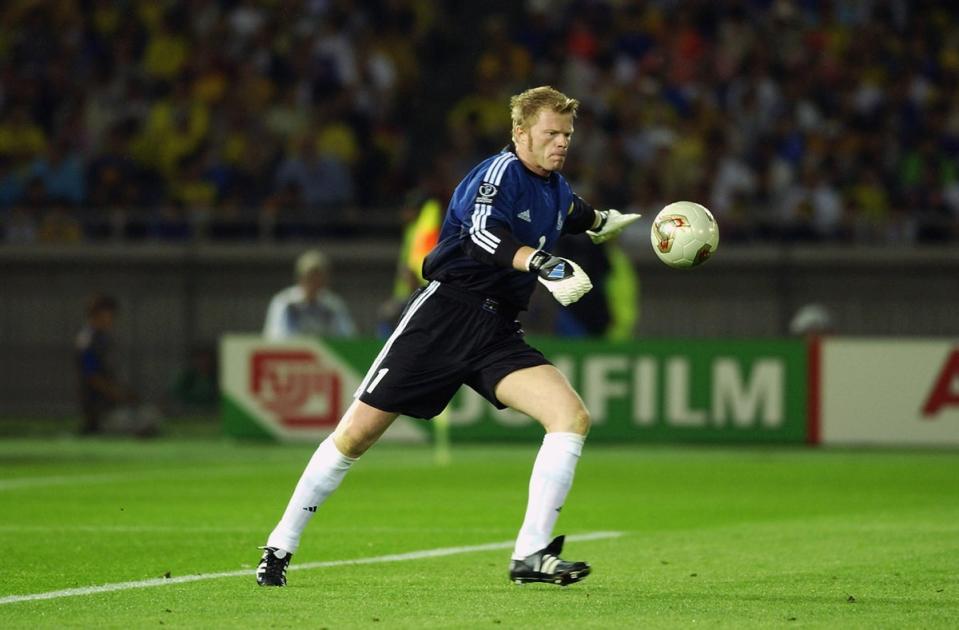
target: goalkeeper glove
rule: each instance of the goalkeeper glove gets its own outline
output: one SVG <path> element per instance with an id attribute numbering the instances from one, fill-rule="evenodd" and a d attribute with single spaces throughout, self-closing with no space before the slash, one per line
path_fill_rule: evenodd
<path id="1" fill-rule="evenodd" d="M 587 231 L 587 234 L 594 244 L 599 244 L 605 242 L 619 234 L 623 229 L 641 217 L 641 214 L 624 214 L 614 209 L 602 211 L 597 211 L 601 218 L 599 225 L 592 229 Z"/>
<path id="2" fill-rule="evenodd" d="M 543 284 L 560 304 L 567 306 L 577 301 L 593 287 L 589 278 L 579 265 L 569 260 L 555 256 L 542 250 L 536 250 L 527 261 L 527 267 L 529 271 L 537 273 L 539 282 Z"/>

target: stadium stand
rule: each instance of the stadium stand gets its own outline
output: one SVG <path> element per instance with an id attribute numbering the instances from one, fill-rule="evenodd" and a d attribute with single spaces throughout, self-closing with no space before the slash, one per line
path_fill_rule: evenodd
<path id="1" fill-rule="evenodd" d="M 701 199 L 718 215 L 726 242 L 851 242 L 889 245 L 956 241 L 959 236 L 959 99 L 955 98 L 959 64 L 957 8 L 938 2 L 781 1 L 759 0 L 624 3 L 595 0 L 544 2 L 436 3 L 419 0 L 254 2 L 235 0 L 176 2 L 65 0 L 55 3 L 11 0 L 0 9 L 0 219 L 5 243 L 100 241 L 241 241 L 399 233 L 401 200 L 423 170 L 442 164 L 456 182 L 465 163 L 500 147 L 508 136 L 503 97 L 531 84 L 552 83 L 585 101 L 567 174 L 584 194 L 606 205 L 647 211 L 677 198 Z"/>

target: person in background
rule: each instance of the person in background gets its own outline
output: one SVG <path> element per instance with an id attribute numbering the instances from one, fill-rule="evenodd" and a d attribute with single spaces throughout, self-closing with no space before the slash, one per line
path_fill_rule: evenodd
<path id="1" fill-rule="evenodd" d="M 98 434 L 104 430 L 104 421 L 107 414 L 121 406 L 135 403 L 139 399 L 133 389 L 118 380 L 116 375 L 113 331 L 119 304 L 113 296 L 97 293 L 90 297 L 86 309 L 86 321 L 76 338 L 76 358 L 78 371 L 82 420 L 80 431 L 82 435 Z"/>
<path id="2" fill-rule="evenodd" d="M 560 240 L 556 253 L 560 257 L 576 260 L 594 283 L 594 289 L 566 308 L 557 310 L 553 329 L 554 333 L 562 337 L 607 339 L 614 341 L 627 340 L 631 338 L 639 316 L 639 279 L 631 261 L 618 243 L 610 241 L 597 246 L 581 239 L 567 237 Z"/>
<path id="3" fill-rule="evenodd" d="M 814 338 L 835 333 L 836 329 L 835 317 L 830 309 L 821 303 L 808 303 L 801 306 L 794 314 L 789 324 L 789 331 L 791 335 L 799 337 Z"/>
<path id="4" fill-rule="evenodd" d="M 269 305 L 263 331 L 264 337 L 271 340 L 282 340 L 297 336 L 348 337 L 356 334 L 356 327 L 346 304 L 343 299 L 328 288 L 329 274 L 329 264 L 324 253 L 314 249 L 306 251 L 298 257 L 295 266 L 296 284 L 286 288 L 274 295 Z"/>
<path id="5" fill-rule="evenodd" d="M 427 175 L 425 185 L 410 193 L 402 209 L 404 224 L 403 236 L 397 263 L 393 292 L 389 299 L 380 306 L 378 315 L 377 336 L 385 339 L 392 333 L 412 293 L 426 284 L 422 274 L 422 265 L 426 256 L 437 243 L 445 211 L 440 202 L 441 195 L 435 176 Z"/>

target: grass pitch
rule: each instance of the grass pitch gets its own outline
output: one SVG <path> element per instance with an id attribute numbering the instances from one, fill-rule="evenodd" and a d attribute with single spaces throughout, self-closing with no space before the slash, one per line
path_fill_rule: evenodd
<path id="1" fill-rule="evenodd" d="M 618 531 L 621 537 L 568 542 L 565 556 L 592 562 L 595 573 L 582 583 L 563 588 L 546 585 L 515 586 L 506 580 L 509 544 L 522 520 L 528 476 L 537 446 L 454 446 L 452 464 L 438 468 L 429 448 L 378 445 L 361 460 L 311 524 L 293 564 L 368 559 L 411 552 L 460 547 L 447 556 L 293 570 L 286 589 L 258 589 L 251 574 L 266 536 L 279 516 L 313 447 L 260 445 L 199 437 L 150 441 L 7 438 L 0 444 L 0 540 L 5 550 L 0 589 L 0 627 L 294 627 L 325 628 L 688 627 L 959 627 L 959 456 L 949 452 L 897 452 L 699 447 L 607 447 L 588 444 L 556 532 L 571 534 Z M 504 543 L 489 550 L 461 549 L 488 543 Z M 62 591 L 47 600 L 26 597 Z M 113 592 L 99 587 L 120 584 Z"/>

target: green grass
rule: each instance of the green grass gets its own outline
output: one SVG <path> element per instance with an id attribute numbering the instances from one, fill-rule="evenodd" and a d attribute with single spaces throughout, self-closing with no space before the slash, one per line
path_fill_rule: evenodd
<path id="1" fill-rule="evenodd" d="M 258 589 L 251 578 L 257 550 L 277 519 L 312 448 L 228 442 L 214 437 L 181 436 L 146 442 L 45 437 L 5 438 L 0 444 L 0 540 L 5 548 L 0 597 L 172 576 L 251 570 L 250 575 L 0 605 L 0 627 L 297 627 L 301 628 L 708 627 L 958 627 L 959 623 L 959 460 L 956 453 L 695 447 L 587 447 L 557 531 L 571 534 L 611 530 L 626 532 L 621 538 L 568 543 L 566 557 L 591 561 L 595 573 L 585 582 L 565 588 L 542 585 L 514 586 L 505 579 L 509 550 L 475 552 L 423 560 L 291 571 L 286 589 Z M 379 445 L 363 458 L 312 522 L 293 564 L 364 557 L 512 540 L 521 519 L 535 444 L 516 446 L 455 446 L 450 467 L 435 467 L 428 448 Z"/>

